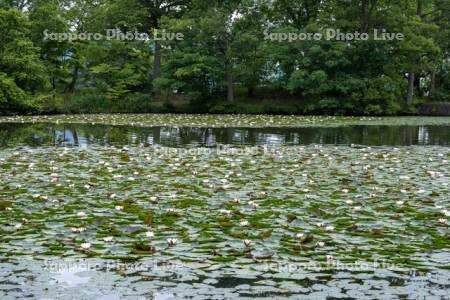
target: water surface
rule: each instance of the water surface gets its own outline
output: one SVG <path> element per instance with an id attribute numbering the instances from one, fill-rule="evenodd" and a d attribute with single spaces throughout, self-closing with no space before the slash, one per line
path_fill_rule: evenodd
<path id="1" fill-rule="evenodd" d="M 91 145 L 154 145 L 182 147 L 187 145 L 192 146 L 212 147 L 218 145 L 297 145 L 320 144 L 343 145 L 354 144 L 372 146 L 385 146 L 434 145 L 446 146 L 450 145 L 450 126 L 359 126 L 288 128 L 209 128 L 187 127 L 153 127 L 149 128 L 141 127 L 74 124 L 59 125 L 51 124 L 23 124 L 0 124 L 0 147 L 11 147 L 21 145 L 37 146 L 60 145 L 86 146 Z"/>

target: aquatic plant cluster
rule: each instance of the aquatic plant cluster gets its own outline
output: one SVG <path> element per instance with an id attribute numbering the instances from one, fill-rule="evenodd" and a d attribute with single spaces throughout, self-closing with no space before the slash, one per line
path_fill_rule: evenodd
<path id="1" fill-rule="evenodd" d="M 0 117 L 0 123 L 58 123 L 121 125 L 144 127 L 160 126 L 187 127 L 294 127 L 331 127 L 357 125 L 388 125 L 409 126 L 432 125 L 450 125 L 450 117 L 347 117 L 325 116 L 293 116 L 271 115 L 221 115 L 171 114 L 98 114 L 94 115 L 64 115 L 42 116 L 28 116 Z"/>
<path id="2" fill-rule="evenodd" d="M 176 152 L 141 146 L 72 148 L 52 147 L 29 148 L 25 147 L 0 150 L 0 258 L 14 264 L 24 259 L 86 258 L 125 261 L 155 260 L 176 262 L 185 267 L 158 275 L 143 271 L 131 274 L 139 282 L 155 279 L 161 286 L 168 280 L 175 291 L 198 295 L 206 291 L 218 295 L 244 295 L 286 296 L 304 294 L 311 296 L 338 295 L 357 298 L 366 295 L 430 295 L 448 292 L 450 276 L 449 234 L 450 198 L 449 147 L 383 147 L 292 146 L 280 156 L 252 151 L 238 151 L 231 154 Z M 332 260 L 348 264 L 380 261 L 397 266 L 396 270 L 381 269 L 368 271 L 299 269 L 294 272 L 264 267 L 297 264 L 328 265 Z M 424 285 L 409 286 L 404 280 L 413 269 L 417 277 L 433 274 Z M 223 277 L 242 278 L 240 282 L 224 284 Z M 243 287 L 242 280 L 253 284 Z"/>

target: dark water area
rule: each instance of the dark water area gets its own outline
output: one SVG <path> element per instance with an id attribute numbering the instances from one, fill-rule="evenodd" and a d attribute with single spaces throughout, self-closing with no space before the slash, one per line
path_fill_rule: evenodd
<path id="1" fill-rule="evenodd" d="M 213 147 L 217 145 L 299 145 L 318 144 L 339 145 L 354 144 L 372 146 L 390 146 L 431 145 L 450 146 L 450 126 L 347 126 L 331 128 L 318 127 L 300 128 L 205 128 L 183 127 L 152 127 L 146 128 L 126 126 L 93 125 L 77 124 L 20 124 L 0 124 L 0 147 L 7 148 L 21 146 L 66 146 L 113 145 L 117 146 L 134 145 L 155 145 L 177 147 L 193 146 L 204 147 Z"/>

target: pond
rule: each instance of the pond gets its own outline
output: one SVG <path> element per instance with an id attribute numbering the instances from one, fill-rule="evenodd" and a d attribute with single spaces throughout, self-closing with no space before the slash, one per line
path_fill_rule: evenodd
<path id="1" fill-rule="evenodd" d="M 446 124 L 375 124 L 323 127 L 248 127 L 196 126 L 192 123 L 166 126 L 99 125 L 57 122 L 45 119 L 40 123 L 13 122 L 0 125 L 0 298 L 73 299 L 159 299 L 192 298 L 199 299 L 282 298 L 309 299 L 343 298 L 348 299 L 449 298 L 450 282 L 450 167 L 450 127 Z"/>
<path id="2" fill-rule="evenodd" d="M 245 127 L 232 128 L 192 127 L 144 127 L 74 124 L 28 124 L 16 123 L 0 124 L 0 147 L 4 148 L 23 145 L 36 146 L 80 146 L 85 147 L 91 145 L 115 146 L 136 145 L 154 145 L 172 147 L 216 147 L 220 145 L 304 145 L 315 144 L 348 145 L 353 144 L 371 146 L 384 146 L 436 145 L 450 146 L 450 126 L 444 125 L 412 126 L 362 125 L 358 126 L 320 127 L 251 128 Z"/>

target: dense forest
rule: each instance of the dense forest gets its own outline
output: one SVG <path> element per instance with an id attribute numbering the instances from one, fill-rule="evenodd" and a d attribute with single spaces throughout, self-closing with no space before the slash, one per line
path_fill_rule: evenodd
<path id="1" fill-rule="evenodd" d="M 450 0 L 170 0 L 0 0 L 0 114 L 34 114 L 106 112 L 180 112 L 381 115 L 416 113 L 419 104 L 429 102 L 450 102 Z M 326 36 L 330 29 L 350 34 L 348 38 L 311 38 L 321 35 Z M 135 33 L 147 34 L 149 38 L 123 38 Z M 401 34 L 404 38 L 393 39 L 389 33 Z M 386 34 L 384 39 L 376 38 L 376 32 Z M 370 36 L 365 39 L 354 38 L 355 34 Z M 111 30 L 122 34 L 111 39 Z"/>

